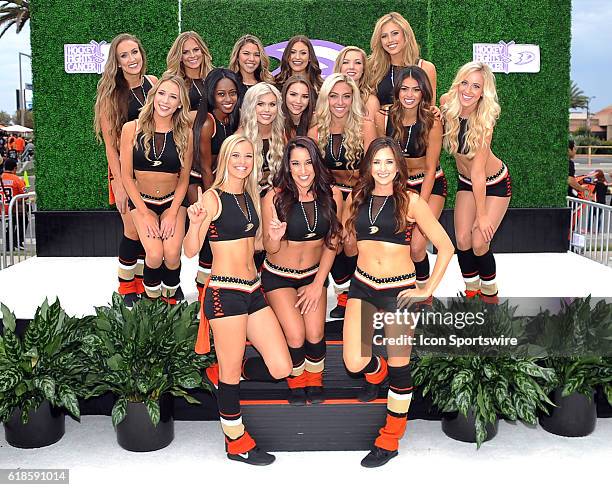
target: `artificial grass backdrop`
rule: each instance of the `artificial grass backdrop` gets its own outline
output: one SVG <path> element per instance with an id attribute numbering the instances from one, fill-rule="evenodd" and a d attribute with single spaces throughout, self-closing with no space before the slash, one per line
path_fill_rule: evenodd
<path id="1" fill-rule="evenodd" d="M 360 46 L 368 52 L 371 33 L 377 18 L 389 11 L 399 11 L 411 23 L 424 57 L 436 64 L 438 75 L 438 97 L 447 90 L 458 68 L 472 58 L 472 43 L 507 41 L 540 45 L 542 70 L 536 74 L 496 74 L 502 113 L 494 136 L 493 149 L 509 166 L 513 180 L 513 207 L 560 207 L 565 205 L 567 112 L 568 108 L 571 0 L 464 0 L 460 3 L 441 0 L 302 0 L 298 2 L 291 0 L 183 0 L 181 7 L 181 30 L 197 30 L 209 45 L 215 66 L 227 65 L 234 41 L 244 33 L 256 34 L 267 45 L 286 40 L 296 33 L 313 38 Z M 37 189 L 39 210 L 106 209 L 107 205 L 106 161 L 103 146 L 96 143 L 93 131 L 93 109 L 98 74 L 65 74 L 63 64 L 63 44 L 110 40 L 120 32 L 130 32 L 140 38 L 147 52 L 149 74 L 160 75 L 164 71 L 166 54 L 178 32 L 179 5 L 177 0 L 141 0 L 131 3 L 121 0 L 32 0 L 32 53 L 37 159 Z M 446 155 L 441 161 L 449 177 L 450 197 L 446 205 L 453 205 L 455 185 L 453 160 Z"/>

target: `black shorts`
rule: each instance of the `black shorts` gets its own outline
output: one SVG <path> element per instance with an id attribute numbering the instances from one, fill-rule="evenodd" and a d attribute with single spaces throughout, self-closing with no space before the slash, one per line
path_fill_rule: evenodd
<path id="1" fill-rule="evenodd" d="M 436 169 L 436 176 L 432 190 L 430 195 L 436 195 L 441 196 L 445 198 L 447 197 L 447 180 L 441 168 Z M 407 183 L 410 188 L 420 194 L 421 193 L 422 185 L 424 178 L 424 174 L 417 174 L 409 177 Z"/>
<path id="2" fill-rule="evenodd" d="M 174 192 L 160 198 L 158 198 L 148 195 L 144 194 L 140 194 L 147 208 L 155 212 L 158 216 L 162 215 L 164 211 L 170 208 L 173 202 L 174 196 Z M 135 206 L 131 200 L 132 199 L 128 199 L 128 207 L 130 210 L 134 210 Z M 189 203 L 186 197 L 182 201 L 181 206 L 188 207 Z"/>
<path id="3" fill-rule="evenodd" d="M 266 307 L 267 303 L 263 294 L 259 278 L 248 280 L 225 276 L 211 275 L 210 280 L 205 292 L 204 301 L 204 312 L 207 319 L 212 320 L 225 317 L 254 313 Z"/>
<path id="4" fill-rule="evenodd" d="M 196 184 L 198 184 L 203 187 L 203 182 L 201 173 L 198 172 L 192 169 L 190 172 L 189 183 L 189 185 Z"/>
<path id="5" fill-rule="evenodd" d="M 261 278 L 263 290 L 267 293 L 277 289 L 286 288 L 292 288 L 296 290 L 301 287 L 305 286 L 312 283 L 319 269 L 318 264 L 306 269 L 300 270 L 287 268 L 272 264 L 266 259 L 263 264 Z M 324 287 L 327 288 L 329 282 L 326 277 Z"/>
<path id="6" fill-rule="evenodd" d="M 486 178 L 486 196 L 505 197 L 512 197 L 512 186 L 509 171 L 504 163 L 502 167 L 496 174 Z M 457 192 L 462 191 L 466 191 L 473 192 L 472 184 L 470 179 L 462 174 L 458 174 L 458 185 Z"/>
<path id="7" fill-rule="evenodd" d="M 348 293 L 348 299 L 354 298 L 363 300 L 371 304 L 377 308 L 387 311 L 393 311 L 397 309 L 397 295 L 403 290 L 416 288 L 415 280 L 416 272 L 387 278 L 378 278 L 369 274 L 358 267 L 357 267 L 351 281 Z"/>
<path id="8" fill-rule="evenodd" d="M 346 201 L 348 197 L 351 193 L 353 189 L 349 186 L 344 184 L 339 184 L 335 183 L 334 185 L 341 191 L 343 201 Z"/>
<path id="9" fill-rule="evenodd" d="M 213 256 L 208 236 L 206 236 L 202 247 L 199 254 L 199 266 L 198 270 L 205 274 L 210 274 L 210 270 L 212 266 Z"/>

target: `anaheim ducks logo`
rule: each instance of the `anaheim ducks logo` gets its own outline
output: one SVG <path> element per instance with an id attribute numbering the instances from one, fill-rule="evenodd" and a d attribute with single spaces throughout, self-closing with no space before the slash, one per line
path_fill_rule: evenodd
<path id="1" fill-rule="evenodd" d="M 162 161 L 156 160 L 152 162 L 151 166 L 156 167 L 162 165 Z"/>
<path id="2" fill-rule="evenodd" d="M 379 231 L 379 227 L 377 226 L 370 226 L 369 229 L 370 229 L 369 234 L 375 234 Z"/>
<path id="3" fill-rule="evenodd" d="M 312 232 L 309 233 L 304 236 L 305 239 L 310 238 L 316 236 L 316 233 Z"/>
<path id="4" fill-rule="evenodd" d="M 245 228 L 245 232 L 250 231 L 252 228 L 253 230 L 254 224 L 252 223 L 248 223 L 246 227 Z"/>

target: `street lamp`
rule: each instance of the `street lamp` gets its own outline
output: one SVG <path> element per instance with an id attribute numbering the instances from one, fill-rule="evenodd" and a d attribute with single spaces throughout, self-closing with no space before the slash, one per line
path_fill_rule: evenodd
<path id="1" fill-rule="evenodd" d="M 590 110 L 590 104 L 591 100 L 596 98 L 596 96 L 590 96 L 592 97 L 587 97 L 587 134 L 590 139 L 591 135 L 591 129 Z"/>
<path id="2" fill-rule="evenodd" d="M 28 53 L 19 52 L 19 75 L 20 79 L 19 83 L 20 97 L 20 110 L 21 108 L 20 120 L 21 126 L 24 126 L 25 120 L 25 94 L 23 86 L 22 68 L 21 57 L 25 56 L 31 59 L 31 55 L 27 54 Z"/>

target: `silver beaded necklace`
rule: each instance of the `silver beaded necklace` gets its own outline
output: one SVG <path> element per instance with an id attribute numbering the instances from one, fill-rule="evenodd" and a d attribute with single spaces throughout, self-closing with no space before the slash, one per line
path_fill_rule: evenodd
<path id="1" fill-rule="evenodd" d="M 139 103 L 140 107 L 143 107 L 146 100 L 146 96 L 144 92 L 144 76 L 141 80 L 140 88 L 141 88 L 143 95 L 143 100 L 142 102 L 131 87 L 130 86 L 130 90 L 133 96 L 137 101 Z"/>
<path id="2" fill-rule="evenodd" d="M 166 131 L 164 134 L 164 139 L 162 149 L 158 156 L 156 149 L 155 138 L 153 138 L 153 142 L 152 147 L 154 159 L 152 166 L 158 166 L 162 164 L 161 158 L 165 150 L 167 133 Z"/>
<path id="3" fill-rule="evenodd" d="M 389 196 L 385 196 L 383 203 L 376 214 L 376 215 L 373 219 L 372 216 L 372 204 L 374 196 L 372 195 L 371 194 L 369 205 L 369 211 L 368 215 L 371 226 L 374 226 L 374 224 L 382 211 L 387 201 Z"/>
<path id="4" fill-rule="evenodd" d="M 333 150 L 333 138 L 332 134 L 330 134 L 328 140 L 328 148 L 331 156 L 335 164 L 342 164 L 339 160 L 342 154 L 344 139 L 344 135 L 342 135 L 342 137 L 339 148 L 338 155 L 336 156 L 334 155 Z"/>
<path id="5" fill-rule="evenodd" d="M 407 140 L 403 148 L 403 153 L 406 154 L 408 153 L 408 147 L 410 142 L 412 130 L 414 125 L 416 124 L 416 122 L 411 125 L 409 125 L 409 128 Z M 398 141 L 398 142 L 401 146 L 401 142 Z"/>
<path id="6" fill-rule="evenodd" d="M 245 201 L 245 205 L 247 212 L 245 213 L 240 205 L 238 200 L 235 194 L 231 194 L 234 198 L 235 201 L 243 216 L 244 216 L 248 223 L 244 231 L 248 231 L 253 228 L 252 217 L 246 194 L 244 196 Z"/>
<path id="7" fill-rule="evenodd" d="M 316 199 L 314 202 L 313 200 L 314 206 L 314 224 L 312 228 L 310 227 L 306 212 L 302 201 L 300 201 L 300 204 L 302 211 L 306 224 L 307 229 L 309 233 L 310 234 L 314 233 L 317 227 L 318 219 L 318 213 Z"/>

